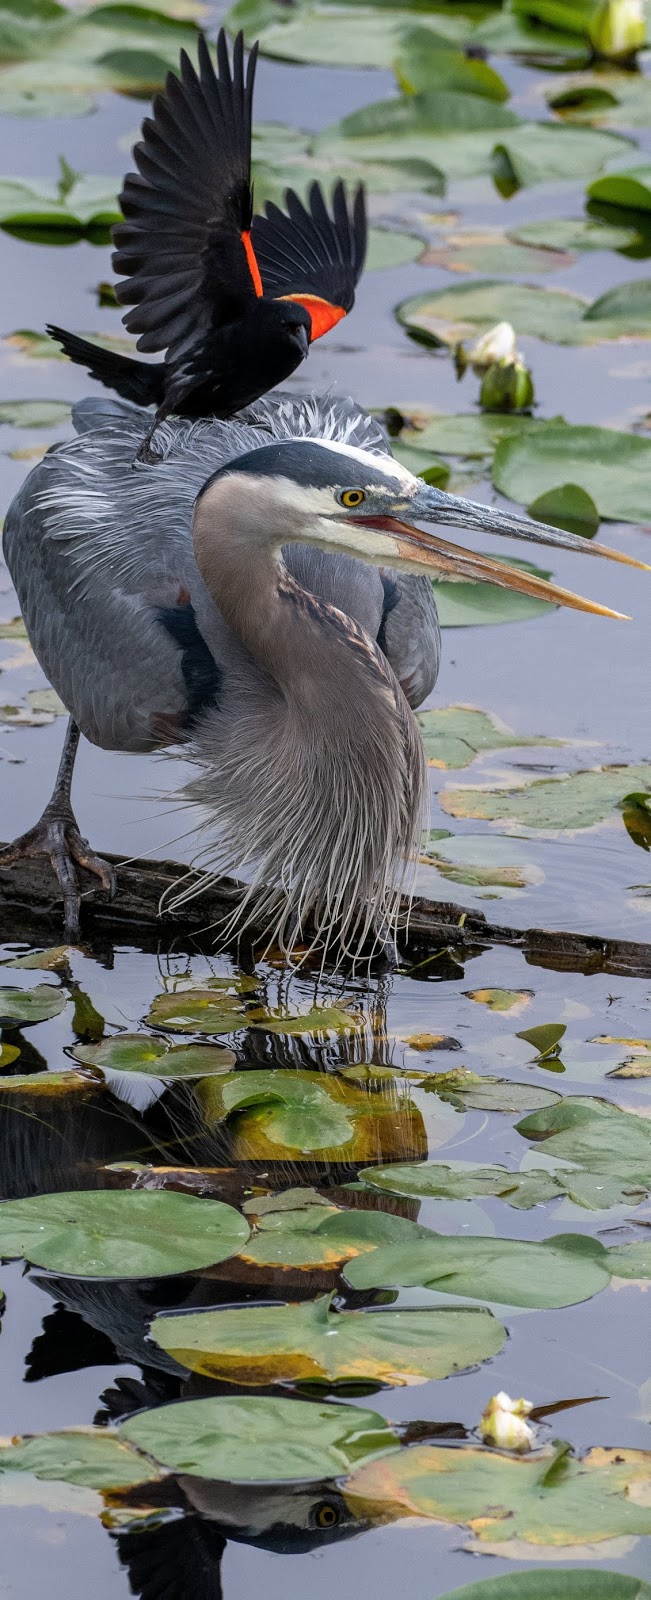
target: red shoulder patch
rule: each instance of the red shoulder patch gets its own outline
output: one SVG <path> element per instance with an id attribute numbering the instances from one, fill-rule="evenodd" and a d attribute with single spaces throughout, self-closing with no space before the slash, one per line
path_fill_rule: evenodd
<path id="1" fill-rule="evenodd" d="M 343 308 L 332 304 L 319 296 L 308 294 L 289 294 L 278 298 L 293 301 L 302 305 L 308 312 L 311 318 L 312 327 L 311 334 L 311 342 L 321 337 L 347 315 Z"/>

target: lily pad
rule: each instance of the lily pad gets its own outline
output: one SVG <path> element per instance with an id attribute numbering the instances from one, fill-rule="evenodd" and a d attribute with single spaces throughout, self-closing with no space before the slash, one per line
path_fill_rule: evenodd
<path id="1" fill-rule="evenodd" d="M 550 1103 L 559 1097 L 553 1091 L 530 1084 L 473 1072 L 464 1067 L 458 1067 L 442 1073 L 429 1073 L 422 1083 L 421 1087 L 442 1097 L 460 1109 L 475 1109 L 515 1113 L 526 1107 Z"/>
<path id="2" fill-rule="evenodd" d="M 603 71 L 584 73 L 563 80 L 546 94 L 548 106 L 566 121 L 579 122 L 596 126 L 627 129 L 636 126 L 649 126 L 651 122 L 651 84 L 641 72 Z"/>
<path id="3" fill-rule="evenodd" d="M 303 4 L 287 12 L 284 7 L 276 7 L 276 15 L 282 19 L 260 27 L 261 15 L 252 15 L 250 5 L 245 13 L 242 5 L 235 5 L 229 13 L 229 26 L 234 30 L 244 23 L 250 40 L 259 36 L 262 54 L 283 60 L 340 67 L 343 61 L 350 67 L 370 67 L 390 69 L 400 48 L 404 28 L 416 20 L 415 14 L 397 3 L 396 8 L 359 5 L 332 7 L 315 4 Z M 446 28 L 438 14 L 430 17 L 425 13 L 418 13 L 419 28 L 431 28 L 436 37 Z M 450 26 L 452 39 L 468 32 L 467 20 L 462 15 L 459 27 Z"/>
<path id="4" fill-rule="evenodd" d="M 0 1069 L 3 1070 L 19 1058 L 21 1052 L 18 1046 L 8 1044 L 0 1042 Z"/>
<path id="5" fill-rule="evenodd" d="M 70 947 L 65 945 L 46 948 L 41 951 L 31 951 L 26 955 L 14 958 L 4 963 L 9 968 L 29 970 L 62 971 L 69 967 Z"/>
<path id="6" fill-rule="evenodd" d="M 489 273 L 515 276 L 520 273 L 543 273 L 571 266 L 572 258 L 568 253 L 551 247 L 539 248 L 524 241 L 515 241 L 507 233 L 496 230 L 469 227 L 448 231 L 430 242 L 422 260 L 424 266 L 435 265 L 457 273 Z"/>
<path id="7" fill-rule="evenodd" d="M 72 1071 L 46 1071 L 26 1073 L 15 1073 L 0 1080 L 0 1095 L 10 1095 L 34 1097 L 56 1097 L 82 1094 L 87 1095 L 96 1091 L 98 1086 L 89 1082 L 80 1072 Z"/>
<path id="8" fill-rule="evenodd" d="M 531 1044 L 538 1054 L 539 1058 L 543 1059 L 555 1052 L 566 1032 L 566 1025 L 561 1023 L 546 1023 L 518 1033 L 516 1037 L 520 1038 L 526 1042 Z"/>
<path id="9" fill-rule="evenodd" d="M 619 803 L 632 788 L 646 786 L 651 790 L 651 765 L 637 767 L 604 767 L 553 778 L 539 779 L 518 787 L 490 789 L 470 787 L 443 790 L 438 801 L 447 814 L 457 817 L 472 817 L 540 830 L 572 831 L 593 826 L 606 820 L 615 810 Z"/>
<path id="10" fill-rule="evenodd" d="M 29 429 L 37 429 L 55 427 L 70 420 L 71 409 L 68 402 L 55 400 L 16 400 L 0 402 L 0 424 Z"/>
<path id="11" fill-rule="evenodd" d="M 609 1285 L 608 1253 L 596 1241 L 588 1240 L 589 1250 L 582 1235 L 559 1235 L 540 1243 L 498 1238 L 432 1235 L 431 1240 L 421 1240 L 408 1247 L 384 1246 L 346 1265 L 343 1274 L 354 1289 L 413 1287 L 436 1289 L 474 1299 L 540 1309 L 567 1306 L 589 1299 Z"/>
<path id="12" fill-rule="evenodd" d="M 651 163 L 641 163 L 603 176 L 593 181 L 588 187 L 588 197 L 592 199 L 629 210 L 645 212 L 651 210 Z"/>
<path id="13" fill-rule="evenodd" d="M 117 1490 L 161 1478 L 163 1474 L 156 1464 L 139 1453 L 126 1442 L 107 1430 L 89 1427 L 31 1435 L 10 1441 L 0 1440 L 0 1469 L 2 1473 L 18 1471 L 29 1473 L 39 1479 L 60 1481 L 101 1490 Z"/>
<path id="14" fill-rule="evenodd" d="M 235 1399 L 222 1397 L 182 1402 L 139 1413 L 122 1424 L 118 1435 L 150 1454 L 165 1467 L 200 1477 L 237 1482 L 286 1482 L 339 1477 L 360 1462 L 386 1452 L 398 1443 L 396 1434 L 379 1414 L 350 1405 L 320 1405 L 312 1402 L 271 1397 L 242 1396 Z"/>
<path id="15" fill-rule="evenodd" d="M 651 1278 L 651 1244 L 647 1241 L 642 1241 L 626 1246 L 614 1246 L 609 1251 L 609 1259 L 610 1269 L 614 1276 L 625 1279 L 642 1280 Z"/>
<path id="16" fill-rule="evenodd" d="M 100 1043 L 74 1046 L 73 1057 L 81 1063 L 100 1069 L 108 1068 L 113 1073 L 128 1073 L 147 1074 L 159 1079 L 170 1080 L 205 1077 L 213 1072 L 222 1073 L 231 1069 L 236 1060 L 234 1053 L 224 1047 L 207 1045 L 172 1046 L 166 1041 L 152 1035 L 124 1033 L 103 1039 Z"/>
<path id="17" fill-rule="evenodd" d="M 599 513 L 591 496 L 585 489 L 574 483 L 565 483 L 549 490 L 538 497 L 527 507 L 528 513 L 532 518 L 589 539 L 595 535 L 599 528 L 600 518 Z"/>
<path id="18" fill-rule="evenodd" d="M 645 1119 L 601 1100 L 578 1096 L 564 1098 L 556 1104 L 534 1113 L 517 1124 L 517 1131 L 535 1142 L 544 1141 L 545 1153 L 561 1160 L 567 1160 L 587 1170 L 593 1178 L 597 1175 L 614 1179 L 623 1184 L 638 1183 L 651 1188 L 651 1123 Z M 573 1184 L 580 1175 L 572 1173 Z"/>
<path id="19" fill-rule="evenodd" d="M 348 1211 L 335 1207 L 325 1207 L 321 1201 L 287 1211 L 264 1212 L 257 1217 L 257 1229 L 240 1253 L 243 1260 L 264 1267 L 308 1270 L 318 1267 L 338 1269 L 343 1263 L 382 1245 L 408 1245 L 428 1232 L 408 1219 L 382 1211 L 356 1209 Z"/>
<path id="20" fill-rule="evenodd" d="M 21 989 L 0 985 L 0 1027 L 12 1029 L 34 1024 L 54 1018 L 65 1008 L 68 998 L 66 991 L 52 985 L 40 984 L 30 989 Z"/>
<path id="21" fill-rule="evenodd" d="M 415 338 L 436 346 L 450 347 L 505 320 L 510 321 L 517 334 L 529 334 L 558 344 L 581 345 L 616 339 L 624 335 L 651 337 L 651 306 L 644 290 L 627 305 L 620 304 L 611 311 L 595 302 L 594 308 L 586 300 L 566 291 L 518 283 L 510 284 L 494 278 L 459 283 L 410 298 L 397 308 L 398 319 Z M 534 431 L 541 436 L 552 431 L 547 424 L 534 426 Z M 557 473 L 553 487 L 560 481 Z M 581 482 L 573 473 L 572 481 Z M 524 432 L 521 425 L 514 432 Z"/>
<path id="22" fill-rule="evenodd" d="M 426 1163 L 418 1165 L 401 1165 L 365 1169 L 362 1176 L 364 1184 L 398 1195 L 416 1198 L 442 1198 L 455 1200 L 499 1198 L 516 1209 L 529 1209 L 546 1201 L 558 1198 L 565 1193 L 562 1183 L 552 1174 L 543 1169 L 511 1172 L 500 1166 L 474 1166 L 461 1163 Z"/>
<path id="23" fill-rule="evenodd" d="M 418 236 L 388 229 L 370 228 L 369 233 L 368 251 L 365 263 L 365 270 L 394 269 L 416 260 L 424 254 L 425 246 L 423 240 Z"/>
<path id="24" fill-rule="evenodd" d="M 155 997 L 146 1020 L 150 1025 L 168 1030 L 193 1034 L 219 1035 L 236 1031 L 246 1025 L 246 1004 L 235 995 L 221 994 L 213 989 L 196 988 L 174 993 L 164 993 Z"/>
<path id="25" fill-rule="evenodd" d="M 364 1025 L 362 1016 L 354 1011 L 334 1006 L 326 1007 L 314 1006 L 307 1013 L 299 1014 L 287 1013 L 283 1010 L 274 1010 L 268 1007 L 259 1007 L 251 1012 L 247 1021 L 251 1027 L 275 1034 L 286 1035 L 290 1037 L 311 1035 L 324 1036 L 332 1033 L 340 1035 L 361 1030 Z"/>
<path id="26" fill-rule="evenodd" d="M 0 225 L 12 231 L 35 230 L 80 234 L 90 230 L 105 230 L 122 219 L 117 197 L 120 186 L 120 180 L 73 173 L 71 184 L 45 180 L 17 180 L 0 176 Z"/>
<path id="27" fill-rule="evenodd" d="M 485 1005 L 493 1012 L 519 1014 L 527 1007 L 533 997 L 533 990 L 513 990 L 497 988 L 488 988 L 469 991 L 465 991 L 466 997 L 475 1002 Z"/>
<path id="28" fill-rule="evenodd" d="M 470 57 L 434 32 L 436 22 L 433 16 L 432 28 L 419 26 L 407 29 L 401 36 L 400 47 L 394 67 L 400 87 L 409 94 L 418 94 L 438 90 L 450 90 L 471 95 L 476 95 L 501 103 L 509 99 L 509 89 L 501 76 L 484 60 Z"/>
<path id="29" fill-rule="evenodd" d="M 593 1569 L 563 1569 L 555 1566 L 552 1571 L 533 1571 L 510 1574 L 493 1579 L 481 1580 L 446 1594 L 441 1600 L 651 1600 L 651 1586 L 639 1578 Z"/>
<path id="30" fill-rule="evenodd" d="M 481 752 L 494 750 L 536 746 L 561 746 L 562 740 L 533 736 L 521 736 L 512 732 L 496 716 L 473 707 L 457 705 L 449 707 L 432 709 L 418 713 L 417 718 L 428 764 L 443 769 L 467 767 Z"/>
<path id="31" fill-rule="evenodd" d="M 392 1080 L 388 1088 L 379 1083 L 376 1093 L 334 1074 L 299 1070 L 249 1070 L 203 1080 L 197 1087 L 197 1098 L 211 1130 L 226 1123 L 230 1151 L 233 1160 L 285 1160 L 305 1154 L 315 1155 L 321 1161 L 357 1162 L 367 1160 L 389 1159 L 407 1147 L 418 1151 L 426 1141 L 422 1118 L 407 1095 L 398 1093 Z"/>
<path id="32" fill-rule="evenodd" d="M 0 1255 L 7 1258 L 20 1257 L 46 1269 L 82 1277 L 145 1278 L 196 1270 L 226 1259 L 240 1249 L 250 1233 L 245 1219 L 229 1205 L 172 1192 L 126 1191 L 48 1194 L 4 1202 L 0 1209 Z"/>
<path id="33" fill-rule="evenodd" d="M 46 360 L 68 360 L 59 344 L 48 335 L 29 329 L 19 329 L 5 336 L 4 342 L 9 349 L 10 354 L 16 353 L 20 358 L 27 358 L 39 361 Z M 81 332 L 80 337 L 88 339 L 95 343 L 120 355 L 133 355 L 135 348 L 134 341 L 121 335 L 91 332 Z"/>
<path id="34" fill-rule="evenodd" d="M 412 441 L 419 450 L 437 452 L 444 456 L 481 459 L 491 457 L 500 439 L 541 426 L 532 417 L 493 413 L 464 413 L 453 415 L 423 412 L 414 414 L 413 426 L 406 426 L 400 436 L 402 440 Z"/>
<path id="35" fill-rule="evenodd" d="M 147 96 L 163 86 L 167 70 L 177 69 L 180 46 L 196 54 L 197 30 L 192 22 L 179 20 L 161 10 L 132 4 L 102 5 L 76 10 L 53 4 L 46 17 L 35 18 L 25 9 L 12 8 L 9 39 L 7 35 L 7 12 L 0 28 L 5 34 L 4 65 L 0 83 L 0 114 L 42 116 L 83 115 L 94 108 L 96 95 L 111 90 L 121 93 Z"/>
<path id="36" fill-rule="evenodd" d="M 433 580 L 433 586 L 440 626 L 444 628 L 497 625 L 518 622 L 552 612 L 556 608 L 548 602 L 485 583 L 457 583 Z M 550 579 L 551 572 L 519 559 L 501 557 L 503 562 L 544 579 Z"/>
<path id="37" fill-rule="evenodd" d="M 360 1469 L 346 1485 L 346 1499 L 354 1514 L 363 1516 L 373 1505 L 376 1516 L 381 1507 L 393 1515 L 428 1516 L 445 1523 L 469 1526 L 480 1543 L 499 1543 L 516 1538 L 536 1547 L 553 1546 L 554 1554 L 564 1546 L 601 1541 L 623 1534 L 651 1533 L 651 1507 L 648 1503 L 648 1490 L 651 1479 L 651 1451 L 619 1449 L 595 1449 L 579 1460 L 563 1446 L 523 1457 L 468 1446 L 453 1449 L 420 1444 L 388 1456 L 385 1461 Z"/>
<path id="38" fill-rule="evenodd" d="M 567 251 L 624 250 L 634 245 L 639 237 L 638 230 L 634 227 L 624 225 L 618 226 L 598 218 L 583 217 L 579 218 L 554 218 L 522 224 L 510 229 L 508 236 L 515 241 L 543 249 L 548 248 L 552 251 Z"/>
<path id="39" fill-rule="evenodd" d="M 394 1385 L 443 1378 L 497 1355 L 505 1340 L 504 1328 L 489 1312 L 444 1310 L 415 1311 L 337 1312 L 332 1309 L 332 1295 L 326 1295 L 301 1304 L 201 1312 L 197 1314 L 156 1318 L 150 1331 L 154 1340 L 183 1366 L 212 1378 L 250 1386 L 279 1382 L 365 1380 Z"/>

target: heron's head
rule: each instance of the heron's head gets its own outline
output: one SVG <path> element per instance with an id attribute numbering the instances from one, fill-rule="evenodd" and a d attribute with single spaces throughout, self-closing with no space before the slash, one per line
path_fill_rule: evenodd
<path id="1" fill-rule="evenodd" d="M 418 522 L 450 526 L 484 535 L 495 534 L 608 558 L 651 571 L 643 563 L 578 536 L 516 514 L 440 491 L 417 478 L 391 458 L 329 441 L 300 438 L 276 441 L 259 447 L 226 464 L 206 482 L 195 503 L 195 545 L 228 519 L 229 532 L 236 528 L 248 545 L 312 544 L 329 553 L 343 553 L 381 567 L 388 566 L 462 582 L 483 581 L 577 609 L 619 618 L 622 614 L 582 598 L 529 573 L 460 547 L 419 528 Z"/>

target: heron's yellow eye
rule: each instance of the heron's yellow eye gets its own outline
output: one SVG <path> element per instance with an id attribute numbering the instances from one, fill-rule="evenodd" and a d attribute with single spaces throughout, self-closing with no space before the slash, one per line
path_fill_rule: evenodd
<path id="1" fill-rule="evenodd" d="M 329 1503 L 325 1502 L 318 1508 L 316 1515 L 316 1521 L 318 1526 L 325 1529 L 336 1526 L 339 1520 L 339 1513 L 337 1507 Z"/>
<path id="2" fill-rule="evenodd" d="M 358 489 L 352 489 L 343 491 L 340 498 L 343 506 L 349 509 L 356 508 L 365 501 L 366 497 L 364 490 Z"/>

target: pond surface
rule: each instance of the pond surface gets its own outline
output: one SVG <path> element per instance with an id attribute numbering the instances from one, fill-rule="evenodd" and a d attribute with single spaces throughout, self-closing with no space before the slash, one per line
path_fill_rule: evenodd
<path id="1" fill-rule="evenodd" d="M 175 1263 L 137 1278 L 125 1242 L 125 1276 L 81 1270 L 74 1254 L 83 1208 L 55 1266 L 8 1246 L 0 1207 L 2 1432 L 7 1438 L 84 1427 L 106 1435 L 171 1402 L 250 1397 L 303 1407 L 362 1408 L 392 1423 L 383 1490 L 356 1477 L 360 1461 L 310 1475 L 287 1469 L 292 1447 L 277 1421 L 278 1475 L 202 1472 L 196 1439 L 182 1468 L 152 1449 L 152 1481 L 128 1494 L 55 1456 L 47 1469 L 24 1470 L 8 1452 L 0 1480 L 0 1586 L 6 1594 L 86 1600 L 116 1600 L 132 1592 L 146 1600 L 244 1600 L 261 1591 L 272 1600 L 356 1600 L 361 1593 L 437 1600 L 463 1584 L 556 1567 L 648 1577 L 649 1488 L 624 1483 L 610 1496 L 611 1523 L 597 1498 L 572 1501 L 560 1468 L 544 1531 L 500 1482 L 432 1512 L 431 1486 L 410 1506 L 388 1487 L 396 1459 L 442 1443 L 459 1461 L 478 1446 L 480 1414 L 499 1390 L 541 1409 L 580 1398 L 584 1403 L 533 1422 L 535 1452 L 566 1439 L 577 1462 L 594 1447 L 647 1451 L 651 1404 L 648 1353 L 651 1005 L 649 979 L 538 968 L 510 949 L 432 951 L 385 975 L 287 973 L 280 964 L 213 956 L 161 927 L 148 949 L 99 938 L 42 966 L 2 968 L 2 985 L 55 993 L 54 1014 L 20 1028 L 20 1001 L 4 997 L 1 1069 L 0 1117 L 3 1199 L 76 1191 L 220 1200 L 251 1227 L 253 1241 L 182 1274 Z M 541 565 L 560 583 L 633 615 L 626 625 L 555 609 L 503 624 L 444 628 L 441 678 L 424 711 L 469 705 L 484 713 L 482 749 L 459 751 L 460 721 L 424 721 L 432 782 L 432 833 L 419 868 L 419 891 L 482 911 L 494 922 L 650 940 L 650 825 L 625 795 L 650 791 L 648 578 L 633 569 L 548 553 Z M 223 1347 L 210 1372 L 192 1369 L 188 1346 L 155 1343 L 150 1324 L 164 1313 L 300 1305 L 332 1293 L 335 1313 L 365 1312 L 370 1326 L 388 1307 L 452 1315 L 478 1306 L 485 1352 L 461 1333 L 444 1377 L 410 1369 L 400 1348 L 386 1357 L 384 1381 L 301 1385 L 294 1360 L 297 1331 L 272 1340 L 253 1381 L 228 1380 Z M 337 389 L 380 411 L 477 414 L 479 381 L 470 369 L 459 383 L 449 353 L 412 342 L 394 315 L 398 303 L 483 275 L 415 261 L 365 275 L 353 316 L 313 351 L 293 390 Z M 98 849 L 190 860 L 194 846 L 173 798 L 184 782 L 183 762 L 108 754 L 83 744 L 75 778 L 76 815 Z M 647 433 L 651 345 L 641 336 L 577 348 L 522 334 L 517 342 L 534 376 L 538 417 Z M 96 285 L 111 277 L 109 247 L 82 238 L 40 242 L 0 230 L 3 330 L 40 329 L 48 319 L 79 330 L 121 331 L 117 310 L 97 307 Z M 573 1235 L 576 1292 L 554 1293 L 555 1259 L 522 1256 L 520 1304 L 481 1288 L 481 1248 L 446 1291 L 423 1268 L 401 1287 L 399 1263 L 356 1287 L 355 1272 L 374 1250 L 351 1243 L 360 1214 L 433 1231 L 404 1237 L 405 1258 L 433 1238 L 532 1242 Z M 533 183 L 504 199 L 488 176 L 449 179 L 445 195 L 373 194 L 372 213 L 438 247 L 455 229 L 514 230 L 540 219 L 584 216 L 587 177 Z M 143 105 L 123 94 L 101 93 L 92 116 L 0 119 L 7 180 L 53 179 L 59 152 L 74 169 L 118 180 Z M 316 132 L 398 91 L 391 71 L 260 60 L 255 120 Z M 47 704 L 37 726 L 0 718 L 0 836 L 8 840 L 38 814 L 52 786 L 64 723 Z M 643 243 L 635 253 L 578 250 L 547 273 L 537 256 L 516 280 L 595 298 L 648 272 Z M 0 345 L 0 401 L 80 398 L 90 386 L 78 367 L 28 356 L 9 343 Z M 504 808 L 505 788 L 622 764 L 636 769 L 614 792 L 575 790 L 556 818 Z M 5 508 L 40 450 L 71 432 L 68 422 L 49 430 L 1 426 L 0 491 Z M 547 120 L 552 75 L 502 54 L 491 55 L 520 118 Z M 48 688 L 24 638 L 0 636 L 3 704 L 35 711 L 28 694 Z M 161 1042 L 232 1049 L 234 1054 L 171 1084 L 155 1055 Z M 90 1059 L 103 1022 L 106 1039 L 127 1031 L 159 1042 L 138 1063 Z M 489 457 L 450 457 L 452 487 L 495 498 Z M 642 560 L 651 558 L 648 526 L 630 521 L 603 523 L 597 538 Z M 546 1174 L 548 1191 L 519 1204 L 476 1169 Z M 344 1246 L 313 1249 L 319 1200 L 324 1218 L 343 1213 Z M 27 955 L 4 911 L 0 925 L 5 963 Z M 289 1268 L 263 1249 L 290 1217 Z M 0 623 L 16 617 L 17 603 L 0 562 Z M 630 1116 L 598 1136 L 591 1131 L 602 1108 Z M 187 997 L 198 990 L 219 1012 L 203 1022 Z M 616 124 L 648 152 L 649 129 Z M 627 145 L 608 164 L 651 161 Z M 558 1042 L 520 1034 L 556 1023 Z M 312 1412 L 305 1408 L 304 1439 L 318 1438 Z M 413 1177 L 432 1162 L 430 1194 Z M 58 942 L 50 923 L 34 949 Z M 269 1201 L 298 1189 L 278 1212 Z M 43 1071 L 69 1075 L 47 1086 Z M 630 1258 L 605 1251 L 639 1246 Z M 530 554 L 505 542 L 502 555 Z M 482 791 L 499 794 L 490 813 Z"/>

